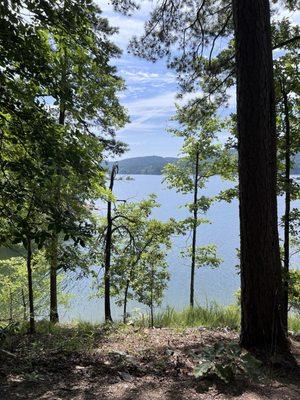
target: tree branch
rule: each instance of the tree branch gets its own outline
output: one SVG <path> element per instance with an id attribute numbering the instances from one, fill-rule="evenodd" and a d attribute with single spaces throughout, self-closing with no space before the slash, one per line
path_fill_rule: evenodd
<path id="1" fill-rule="evenodd" d="M 300 35 L 296 36 L 285 41 L 279 43 L 274 46 L 273 47 L 272 49 L 274 50 L 280 48 L 281 48 L 287 45 L 295 42 L 300 41 Z"/>

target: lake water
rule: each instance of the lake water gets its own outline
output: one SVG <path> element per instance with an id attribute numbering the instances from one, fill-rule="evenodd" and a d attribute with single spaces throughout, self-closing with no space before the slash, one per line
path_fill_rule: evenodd
<path id="1" fill-rule="evenodd" d="M 213 205 L 207 214 L 212 224 L 203 224 L 198 229 L 198 244 L 201 245 L 213 243 L 217 245 L 219 257 L 224 261 L 218 269 L 201 268 L 196 271 L 195 282 L 195 299 L 200 304 L 215 301 L 224 305 L 232 304 L 235 300 L 234 293 L 239 289 L 239 277 L 235 267 L 238 263 L 235 250 L 239 247 L 239 234 L 238 201 L 234 199 L 233 203 L 220 202 Z M 167 188 L 162 182 L 162 176 L 146 175 L 135 175 L 131 181 L 116 181 L 114 192 L 119 199 L 126 199 L 130 201 L 138 201 L 145 198 L 152 193 L 157 194 L 157 201 L 161 204 L 160 208 L 154 210 L 153 217 L 163 220 L 173 217 L 177 219 L 182 219 L 188 215 L 187 210 L 182 206 L 191 200 L 191 196 L 185 196 Z M 172 306 L 177 309 L 181 309 L 189 304 L 190 261 L 180 257 L 180 251 L 190 244 L 190 235 L 180 237 L 175 237 L 173 241 L 173 247 L 168 256 L 168 260 L 171 278 L 161 307 Z M 91 281 L 86 278 L 72 282 L 71 293 L 76 294 L 67 310 L 61 310 L 61 320 L 68 321 L 78 319 L 95 322 L 103 321 L 103 299 L 94 297 L 94 292 L 91 288 Z M 225 189 L 231 187 L 233 183 L 222 181 L 218 176 L 211 178 L 206 188 L 203 192 L 204 195 L 212 196 Z M 113 316 L 116 320 L 121 318 L 121 311 L 113 302 Z M 279 215 L 283 214 L 284 206 L 283 199 L 279 197 L 278 204 Z M 138 307 L 143 310 L 143 306 L 133 303 L 129 304 L 129 311 Z"/>

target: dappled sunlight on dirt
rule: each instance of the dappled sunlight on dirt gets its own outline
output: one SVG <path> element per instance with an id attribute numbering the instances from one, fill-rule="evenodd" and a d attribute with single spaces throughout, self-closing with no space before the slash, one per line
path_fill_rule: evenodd
<path id="1" fill-rule="evenodd" d="M 1 353 L 0 376 L 0 398 L 4 400 L 26 399 L 69 400 L 141 400 L 238 399 L 248 400 L 265 399 L 300 399 L 299 371 L 293 370 L 286 374 L 265 370 L 256 381 L 238 375 L 234 383 L 227 385 L 215 379 L 197 380 L 193 374 L 197 356 L 203 347 L 221 340 L 229 342 L 238 340 L 238 335 L 234 332 L 226 329 L 214 330 L 203 328 L 192 328 L 179 331 L 172 329 L 141 329 L 129 327 L 113 331 L 108 334 L 100 331 L 95 335 L 92 349 L 72 352 L 51 346 L 52 335 L 41 335 L 34 340 L 44 343 L 42 347 L 30 345 L 28 341 L 17 340 L 11 354 Z M 293 341 L 294 352 L 299 352 L 299 342 Z"/>

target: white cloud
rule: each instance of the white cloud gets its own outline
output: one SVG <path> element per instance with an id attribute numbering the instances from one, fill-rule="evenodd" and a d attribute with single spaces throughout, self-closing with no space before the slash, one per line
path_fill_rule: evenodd
<path id="1" fill-rule="evenodd" d="M 133 132 L 150 132 L 158 129 L 163 130 L 166 128 L 168 121 L 175 109 L 175 92 L 167 92 L 154 97 L 138 99 L 136 100 L 130 101 L 124 104 L 128 110 L 132 122 L 123 129 Z"/>
<path id="2" fill-rule="evenodd" d="M 119 33 L 115 37 L 115 43 L 123 49 L 126 49 L 128 45 L 130 40 L 134 35 L 139 35 L 143 33 L 144 27 L 144 21 L 136 18 L 130 17 L 126 17 L 118 15 L 114 15 L 109 17 L 110 25 L 119 28 Z"/>
<path id="3" fill-rule="evenodd" d="M 176 108 L 174 104 L 182 104 L 193 96 L 185 96 L 184 99 L 180 100 L 176 98 L 176 91 L 169 91 L 158 95 L 146 98 L 141 98 L 122 103 L 128 110 L 132 122 L 121 131 L 150 132 L 154 130 L 165 130 L 170 122 L 170 118 L 174 113 Z"/>
<path id="4" fill-rule="evenodd" d="M 155 115 L 165 115 L 175 108 L 174 107 L 176 92 L 170 91 L 172 92 L 166 92 L 156 96 L 145 98 L 127 102 L 125 105 L 128 109 L 131 115 L 135 116 L 139 116 L 141 117 L 146 115 L 144 114 Z"/>
<path id="5" fill-rule="evenodd" d="M 124 77 L 125 78 L 127 83 L 132 84 L 148 83 L 149 84 L 157 87 L 163 84 L 169 84 L 176 83 L 176 77 L 173 73 L 169 72 L 163 73 L 155 73 L 143 71 L 138 71 L 130 70 L 122 69 L 124 70 L 120 70 L 120 72 Z"/>
<path id="6" fill-rule="evenodd" d="M 116 44 L 122 48 L 122 49 L 126 49 L 131 38 L 135 35 L 141 35 L 144 30 L 144 24 L 148 19 L 152 9 L 153 9 L 153 3 L 147 1 L 142 3 L 140 8 L 135 12 L 133 16 L 124 16 L 119 13 L 115 12 L 109 0 L 96 0 L 96 2 L 99 6 L 103 12 L 103 16 L 108 18 L 111 25 L 119 28 L 119 33 L 115 37 Z"/>

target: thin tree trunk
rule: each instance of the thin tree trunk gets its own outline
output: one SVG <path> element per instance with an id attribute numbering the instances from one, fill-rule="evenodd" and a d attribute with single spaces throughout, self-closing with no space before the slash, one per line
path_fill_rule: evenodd
<path id="1" fill-rule="evenodd" d="M 153 302 L 153 298 L 151 301 L 150 311 L 151 323 L 151 328 L 155 327 L 154 326 L 154 313 Z"/>
<path id="2" fill-rule="evenodd" d="M 26 305 L 25 296 L 23 288 L 21 290 L 22 297 L 23 311 L 23 320 L 26 321 L 27 319 L 27 312 Z"/>
<path id="3" fill-rule="evenodd" d="M 110 298 L 110 273 L 111 255 L 112 233 L 111 207 L 111 203 L 109 200 L 108 204 L 107 213 L 107 228 L 105 248 L 105 270 L 104 281 L 105 291 L 104 295 L 105 309 L 105 320 L 108 321 L 112 321 L 111 313 Z"/>
<path id="4" fill-rule="evenodd" d="M 54 324 L 59 322 L 58 306 L 58 302 L 57 293 L 58 293 L 57 286 L 57 281 L 58 259 L 58 249 L 59 243 L 58 238 L 58 234 L 54 233 L 52 236 L 50 245 L 51 249 L 50 254 L 50 322 L 54 323 Z M 57 169 L 58 179 L 57 186 L 55 189 L 55 200 L 58 208 L 61 201 L 60 190 L 61 192 L 60 174 L 59 165 Z M 65 122 L 65 108 L 63 104 L 61 104 L 59 114 L 59 124 L 64 126 Z"/>
<path id="5" fill-rule="evenodd" d="M 12 291 L 10 287 L 9 291 L 10 303 L 10 310 L 9 315 L 10 313 L 9 319 L 11 323 L 13 320 L 13 302 Z"/>
<path id="6" fill-rule="evenodd" d="M 57 233 L 54 233 L 51 239 L 50 268 L 50 322 L 55 323 L 59 322 L 58 305 L 57 292 L 58 294 L 57 285 L 58 258 L 58 248 L 59 244 L 58 237 Z M 58 123 L 63 126 L 65 125 L 66 112 L 66 108 L 63 99 L 65 95 L 64 91 L 67 81 L 67 60 L 65 50 L 62 61 L 62 67 L 60 87 L 60 101 Z M 60 167 L 58 164 L 57 169 L 58 180 L 57 185 L 55 189 L 55 200 L 58 208 L 61 201 L 61 190 Z"/>
<path id="7" fill-rule="evenodd" d="M 129 280 L 127 280 L 124 294 L 123 312 L 123 323 L 125 324 L 127 321 L 127 306 L 128 296 L 129 284 Z"/>
<path id="8" fill-rule="evenodd" d="M 54 234 L 52 239 L 51 242 L 51 248 L 50 271 L 50 322 L 54 323 L 54 324 L 59 322 L 58 308 L 57 293 L 57 278 L 58 256 L 58 235 Z"/>
<path id="9" fill-rule="evenodd" d="M 35 324 L 34 305 L 33 291 L 32 274 L 32 266 L 31 268 L 32 254 L 31 241 L 29 238 L 27 241 L 27 267 L 28 287 L 29 308 L 29 333 L 34 335 L 35 331 Z"/>
<path id="10" fill-rule="evenodd" d="M 105 321 L 112 321 L 110 299 L 110 274 L 111 258 L 112 236 L 112 202 L 108 200 L 107 213 L 107 228 L 105 244 L 105 261 L 104 284 L 104 292 L 105 314 Z M 118 170 L 118 168 L 115 164 L 112 168 L 109 188 L 112 193 L 113 190 L 114 180 Z"/>
<path id="11" fill-rule="evenodd" d="M 277 220 L 276 175 L 276 141 L 275 110 L 269 0 L 233 0 L 233 9 L 235 30 L 237 87 L 237 108 L 239 163 L 240 228 L 241 252 L 241 345 L 245 348 L 267 355 L 287 350 L 287 342 L 282 322 L 282 313 L 280 309 L 282 302 L 282 291 L 281 268 Z"/>
<path id="12" fill-rule="evenodd" d="M 194 307 L 194 290 L 195 268 L 196 245 L 197 237 L 197 233 L 198 211 L 197 203 L 198 199 L 198 189 L 199 167 L 199 153 L 197 150 L 196 157 L 195 173 L 194 182 L 194 188 L 193 211 L 193 220 L 192 243 L 192 256 L 191 265 L 190 288 L 190 307 Z"/>
<path id="13" fill-rule="evenodd" d="M 154 278 L 154 274 L 153 267 L 152 265 L 151 278 L 151 287 L 150 304 L 150 314 L 151 328 L 155 327 L 154 326 L 154 315 L 153 298 L 154 297 L 153 294 Z"/>
<path id="14" fill-rule="evenodd" d="M 283 322 L 286 333 L 288 329 L 288 295 L 289 281 L 288 283 L 289 273 L 290 253 L 289 246 L 290 224 L 290 209 L 291 205 L 290 178 L 291 167 L 290 156 L 291 158 L 290 149 L 290 127 L 289 112 L 288 97 L 284 87 L 284 83 L 282 83 L 282 92 L 284 103 L 285 127 L 285 208 L 284 231 L 284 263 L 283 298 Z"/>

